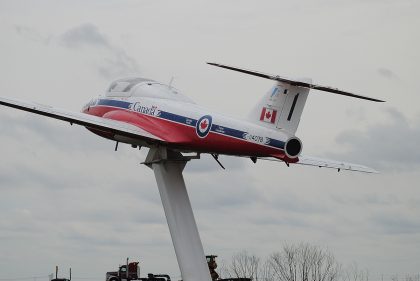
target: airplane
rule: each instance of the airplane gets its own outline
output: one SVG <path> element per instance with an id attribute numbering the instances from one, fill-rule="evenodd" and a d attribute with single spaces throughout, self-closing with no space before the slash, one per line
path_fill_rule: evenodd
<path id="1" fill-rule="evenodd" d="M 84 105 L 81 112 L 74 112 L 30 102 L 0 97 L 0 104 L 6 106 L 83 126 L 95 134 L 116 142 L 115 151 L 119 142 L 130 144 L 134 147 L 146 147 L 150 148 L 162 146 L 181 153 L 196 153 L 199 159 L 200 154 L 210 154 L 224 170 L 224 167 L 218 158 L 219 154 L 249 158 L 255 163 L 260 159 L 284 162 L 288 165 L 297 164 L 369 173 L 377 173 L 374 169 L 361 165 L 301 155 L 302 141 L 295 136 L 310 89 L 377 102 L 383 102 L 382 100 L 354 94 L 334 88 L 313 84 L 311 79 L 292 79 L 281 76 L 215 63 L 206 64 L 275 81 L 271 89 L 261 97 L 246 119 L 237 119 L 213 112 L 199 105 L 170 85 L 139 77 L 120 79 L 112 82 L 106 92 L 94 98 Z"/>

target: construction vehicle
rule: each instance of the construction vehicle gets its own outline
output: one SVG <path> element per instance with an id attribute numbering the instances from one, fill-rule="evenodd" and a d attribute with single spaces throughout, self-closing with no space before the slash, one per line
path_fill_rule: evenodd
<path id="1" fill-rule="evenodd" d="M 207 255 L 206 257 L 207 263 L 209 268 L 212 281 L 215 281 L 219 279 L 219 275 L 215 270 L 217 267 L 216 258 L 218 257 L 215 255 Z"/>
<path id="2" fill-rule="evenodd" d="M 165 274 L 153 274 L 149 273 L 146 277 L 140 277 L 140 271 L 139 262 L 129 262 L 128 257 L 125 265 L 120 265 L 118 271 L 112 272 L 106 272 L 106 281 L 129 281 L 133 280 L 146 281 L 171 281 L 170 276 Z"/>
<path id="3" fill-rule="evenodd" d="M 218 257 L 215 255 L 207 255 L 206 258 L 212 280 L 213 281 L 252 281 L 252 279 L 248 278 L 229 278 L 221 279 L 218 277 L 220 277 L 218 273 L 214 270 L 217 268 L 216 258 Z"/>
<path id="4" fill-rule="evenodd" d="M 55 279 L 51 279 L 51 281 L 71 281 L 71 269 L 70 267 L 69 274 L 69 279 L 65 278 L 58 278 L 58 266 L 56 266 L 55 275 Z"/>

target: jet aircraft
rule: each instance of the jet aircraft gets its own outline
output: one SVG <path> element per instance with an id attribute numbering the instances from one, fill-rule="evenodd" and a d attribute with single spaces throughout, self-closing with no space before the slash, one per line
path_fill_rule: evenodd
<path id="1" fill-rule="evenodd" d="M 383 102 L 380 100 L 355 94 L 334 88 L 313 84 L 310 79 L 291 79 L 280 76 L 214 63 L 207 64 L 275 81 L 273 87 L 259 100 L 246 119 L 240 120 L 216 113 L 196 104 L 189 98 L 170 85 L 143 78 L 130 78 L 115 80 L 103 94 L 94 98 L 82 107 L 82 112 L 73 112 L 36 103 L 0 97 L 0 104 L 6 106 L 83 126 L 99 136 L 116 141 L 116 150 L 119 142 L 130 144 L 134 147 L 154 147 L 163 146 L 171 150 L 183 153 L 210 154 L 224 168 L 218 159 L 219 154 L 250 158 L 254 163 L 259 159 L 279 161 L 289 164 L 297 164 L 363 172 L 374 173 L 374 169 L 361 165 L 310 157 L 301 155 L 302 141 L 295 136 L 307 98 L 310 89 L 378 102 Z"/>

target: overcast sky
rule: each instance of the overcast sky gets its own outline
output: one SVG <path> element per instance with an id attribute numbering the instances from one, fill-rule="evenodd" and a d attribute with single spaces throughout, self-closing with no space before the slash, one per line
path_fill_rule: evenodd
<path id="1" fill-rule="evenodd" d="M 418 273 L 420 266 L 420 107 L 419 63 L 420 59 L 420 2 L 415 0 L 238 1 L 151 1 L 106 0 L 40 1 L 0 0 L 0 91 L 2 96 L 25 99 L 77 111 L 89 100 L 104 91 L 114 78 L 137 75 L 165 82 L 175 76 L 174 85 L 201 105 L 241 118 L 272 85 L 270 81 L 208 66 L 205 61 L 220 62 L 291 77 L 310 77 L 317 83 L 329 85 L 388 101 L 382 104 L 342 97 L 314 91 L 310 93 L 297 135 L 303 142 L 305 155 L 325 157 L 368 165 L 381 171 L 378 176 L 305 167 L 287 167 L 281 163 L 259 162 L 255 165 L 249 160 L 221 157 L 228 170 L 224 171 L 209 157 L 188 164 L 185 177 L 206 253 L 219 255 L 225 261 L 242 248 L 263 257 L 280 248 L 285 243 L 307 242 L 330 249 L 344 266 L 353 262 L 369 270 L 372 280 L 397 274 Z M 152 170 L 140 165 L 148 151 L 139 151 L 123 145 L 114 153 L 114 143 L 97 137 L 83 128 L 8 108 L 0 107 L 0 279 L 46 276 L 59 264 L 63 270 L 72 265 L 75 277 L 103 280 L 106 272 L 114 269 L 128 257 L 141 260 L 142 272 L 167 273 L 179 279 L 179 271 Z"/>

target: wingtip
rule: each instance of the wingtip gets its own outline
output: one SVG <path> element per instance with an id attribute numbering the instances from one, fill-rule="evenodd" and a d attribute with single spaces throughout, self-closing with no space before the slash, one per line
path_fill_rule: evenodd
<path id="1" fill-rule="evenodd" d="M 372 101 L 377 102 L 382 102 L 380 103 L 387 102 L 385 100 L 375 99 L 376 98 L 371 98 Z"/>
<path id="2" fill-rule="evenodd" d="M 372 98 L 368 98 L 370 99 L 366 99 L 374 102 L 376 102 L 383 103 L 387 101 Z"/>
<path id="3" fill-rule="evenodd" d="M 361 166 L 363 167 L 363 171 L 370 174 L 380 174 L 381 172 L 373 168 L 365 166 Z"/>

